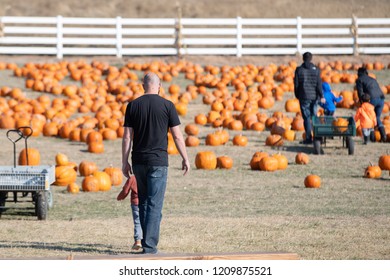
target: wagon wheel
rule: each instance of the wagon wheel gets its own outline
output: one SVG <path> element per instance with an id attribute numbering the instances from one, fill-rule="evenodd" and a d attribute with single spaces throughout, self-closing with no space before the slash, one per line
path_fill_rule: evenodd
<path id="1" fill-rule="evenodd" d="M 346 145 L 348 149 L 348 153 L 349 155 L 353 155 L 354 153 L 354 139 L 353 141 L 352 137 L 348 136 L 346 138 Z"/>
<path id="2" fill-rule="evenodd" d="M 48 207 L 48 202 L 47 200 L 45 191 L 37 191 L 35 195 L 35 212 L 38 218 L 38 220 L 46 220 Z"/>
<path id="3" fill-rule="evenodd" d="M 53 196 L 51 190 L 46 190 L 45 193 L 46 191 L 46 196 L 48 209 L 52 208 L 53 207 L 54 199 L 53 201 Z"/>
<path id="4" fill-rule="evenodd" d="M 3 191 L 1 191 L 0 194 L 0 207 L 4 207 L 6 202 L 7 196 L 7 192 Z M 2 212 L 6 211 L 5 210 L 5 209 L 0 208 L 0 217 L 1 219 Z"/>
<path id="5" fill-rule="evenodd" d="M 314 154 L 322 154 L 323 152 L 321 148 L 321 140 L 317 138 L 315 138 L 313 144 L 314 150 Z"/>

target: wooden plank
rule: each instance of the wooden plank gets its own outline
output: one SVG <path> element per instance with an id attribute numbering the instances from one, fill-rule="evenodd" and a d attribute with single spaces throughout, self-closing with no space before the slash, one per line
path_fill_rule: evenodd
<path id="1" fill-rule="evenodd" d="M 251 252 L 247 253 L 218 253 L 214 254 L 210 253 L 204 254 L 170 254 L 166 253 L 150 254 L 140 254 L 118 255 L 92 256 L 83 256 L 71 255 L 66 258 L 69 260 L 299 260 L 299 255 L 292 253 L 284 253 L 278 252 L 274 253 L 266 252 Z"/>

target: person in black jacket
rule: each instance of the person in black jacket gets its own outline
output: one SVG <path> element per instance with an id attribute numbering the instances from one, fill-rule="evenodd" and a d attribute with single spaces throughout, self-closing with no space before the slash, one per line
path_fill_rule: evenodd
<path id="1" fill-rule="evenodd" d="M 322 83 L 320 75 L 320 71 L 312 62 L 312 54 L 309 52 L 305 52 L 303 55 L 303 64 L 295 69 L 294 84 L 294 89 L 295 97 L 300 101 L 300 107 L 302 115 L 304 121 L 304 125 L 306 136 L 302 144 L 313 144 L 312 133 L 312 129 L 311 120 L 312 116 L 316 115 L 318 106 L 319 98 L 321 101 L 321 103 L 325 103 L 322 90 Z"/>
<path id="2" fill-rule="evenodd" d="M 382 142 L 386 142 L 386 138 L 387 138 L 384 126 L 380 119 L 381 114 L 384 106 L 384 99 L 385 97 L 377 81 L 373 78 L 369 76 L 366 68 L 362 67 L 358 69 L 358 78 L 356 81 L 356 88 L 358 92 L 358 96 L 361 103 L 362 103 L 362 98 L 365 93 L 370 96 L 370 103 L 375 107 L 375 111 L 377 120 L 377 126 L 380 133 Z"/>

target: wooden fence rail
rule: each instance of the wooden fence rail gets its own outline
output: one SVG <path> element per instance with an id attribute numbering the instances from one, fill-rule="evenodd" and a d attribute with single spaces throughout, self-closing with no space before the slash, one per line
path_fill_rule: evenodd
<path id="1" fill-rule="evenodd" d="M 160 19 L 156 18 L 131 19 L 118 17 L 114 18 L 70 18 L 58 16 L 56 17 L 0 17 L 0 54 L 19 55 L 35 54 L 40 55 L 54 55 L 59 58 L 70 55 L 106 55 L 110 56 L 163 55 L 231 55 L 240 57 L 246 55 L 292 55 L 309 51 L 315 54 L 390 54 L 390 18 L 366 18 L 314 19 L 308 18 L 276 19 L 227 18 L 223 19 L 179 18 Z"/>

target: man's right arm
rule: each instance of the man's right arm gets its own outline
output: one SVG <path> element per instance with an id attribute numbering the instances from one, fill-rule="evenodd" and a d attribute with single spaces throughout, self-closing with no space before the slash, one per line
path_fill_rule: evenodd
<path id="1" fill-rule="evenodd" d="M 132 147 L 133 129 L 134 128 L 128 127 L 124 127 L 124 133 L 122 141 L 122 170 L 123 174 L 127 179 L 129 176 L 129 174 L 133 174 L 131 164 L 130 166 L 129 159 L 129 155 Z"/>
<path id="2" fill-rule="evenodd" d="M 189 162 L 185 144 L 181 130 L 179 125 L 175 126 L 170 128 L 175 144 L 183 160 L 182 163 L 182 169 L 184 170 L 184 174 L 182 175 L 186 175 L 189 172 L 190 168 L 190 164 Z"/>

